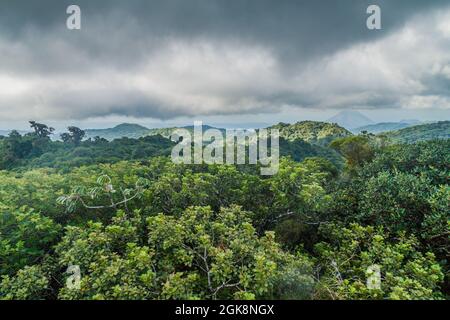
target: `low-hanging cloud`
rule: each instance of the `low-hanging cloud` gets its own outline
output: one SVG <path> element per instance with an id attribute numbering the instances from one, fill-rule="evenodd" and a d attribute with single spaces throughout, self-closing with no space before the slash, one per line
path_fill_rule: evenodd
<path id="1" fill-rule="evenodd" d="M 0 58 L 0 119 L 83 119 L 114 114 L 119 115 L 168 119 L 179 116 L 246 114 L 278 112 L 284 106 L 318 108 L 450 108 L 450 9 L 438 1 L 428 6 L 422 1 L 396 1 L 395 5 L 381 0 L 384 31 L 370 31 L 365 28 L 367 2 L 351 0 L 337 3 L 310 1 L 242 1 L 233 5 L 226 1 L 131 1 L 129 5 L 122 2 L 80 2 L 83 15 L 82 31 L 65 30 L 65 1 L 40 3 L 49 10 L 33 16 L 31 11 L 40 12 L 42 8 L 15 2 L 1 5 Z"/>

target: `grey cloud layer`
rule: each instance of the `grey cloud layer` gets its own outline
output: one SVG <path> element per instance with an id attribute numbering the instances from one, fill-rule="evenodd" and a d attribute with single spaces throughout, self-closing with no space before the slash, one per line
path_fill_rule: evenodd
<path id="1" fill-rule="evenodd" d="M 81 119 L 112 114 L 165 119 L 183 115 L 222 114 L 245 114 L 277 111 L 284 106 L 326 108 L 376 108 L 380 107 L 449 108 L 450 56 L 450 17 L 446 1 L 375 1 L 382 7 L 383 31 L 370 31 L 365 28 L 365 10 L 372 1 L 358 0 L 326 1 L 205 0 L 175 1 L 76 1 L 82 8 L 82 31 L 65 30 L 65 8 L 74 1 L 50 1 L 30 2 L 3 0 L 0 6 L 0 119 L 52 118 L 57 119 Z"/>

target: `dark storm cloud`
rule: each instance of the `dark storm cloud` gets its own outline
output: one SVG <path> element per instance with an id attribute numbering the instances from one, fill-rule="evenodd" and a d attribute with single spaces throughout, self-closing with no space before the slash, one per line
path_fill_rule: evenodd
<path id="1" fill-rule="evenodd" d="M 3 0 L 0 4 L 0 84 L 10 83 L 8 90 L 0 91 L 0 117 L 19 117 L 28 111 L 44 116 L 82 118 L 114 114 L 168 118 L 180 115 L 253 113 L 258 112 L 274 112 L 283 105 L 330 108 L 357 107 L 399 107 L 406 95 L 419 95 L 423 92 L 434 97 L 434 101 L 446 101 L 449 77 L 445 70 L 448 61 L 441 57 L 442 70 L 433 75 L 418 73 L 399 67 L 399 76 L 371 70 L 370 60 L 354 65 L 352 59 L 364 60 L 367 55 L 357 50 L 359 45 L 386 41 L 388 52 L 377 62 L 382 68 L 387 60 L 394 62 L 412 58 L 391 48 L 396 41 L 395 35 L 414 19 L 424 20 L 436 8 L 445 9 L 448 1 L 398 0 L 394 1 L 356 0 L 316 1 L 235 0 L 87 1 L 21 1 Z M 68 31 L 65 26 L 66 9 L 69 4 L 78 4 L 82 10 L 82 31 Z M 371 31 L 366 28 L 366 9 L 370 3 L 381 5 L 383 30 Z M 10 104 L 27 111 L 10 114 Z M 446 44 L 438 44 L 436 50 L 443 52 Z M 367 68 L 373 77 L 361 74 Z M 427 21 L 422 26 L 431 26 L 433 21 Z M 382 86 L 387 82 L 391 87 Z"/>
<path id="2" fill-rule="evenodd" d="M 105 42 L 109 40 L 120 48 L 120 39 L 115 38 L 115 33 L 132 20 L 134 27 L 132 40 L 173 36 L 185 38 L 193 38 L 236 39 L 269 46 L 279 52 L 295 59 L 325 54 L 358 41 L 372 40 L 395 30 L 413 15 L 449 3 L 445 0 L 424 1 L 420 0 L 340 0 L 328 1 L 276 0 L 141 0 L 75 1 L 69 0 L 37 1 L 3 0 L 0 6 L 1 24 L 2 30 L 16 36 L 29 28 L 36 28 L 40 32 L 57 29 L 67 36 L 64 13 L 67 6 L 76 3 L 83 9 L 83 33 L 90 38 L 86 33 L 105 31 L 94 36 L 103 38 L 98 47 L 92 42 L 92 49 L 103 50 Z M 373 32 L 365 28 L 366 8 L 371 4 L 377 4 L 382 7 L 384 32 Z M 82 41 L 84 37 L 77 35 L 75 41 Z M 99 24 L 110 32 L 99 29 Z"/>

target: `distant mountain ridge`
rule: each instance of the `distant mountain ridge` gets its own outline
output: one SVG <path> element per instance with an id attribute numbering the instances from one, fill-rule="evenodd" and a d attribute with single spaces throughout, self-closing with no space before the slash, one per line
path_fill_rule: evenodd
<path id="1" fill-rule="evenodd" d="M 377 134 L 385 132 L 398 130 L 417 125 L 417 124 L 413 123 L 401 122 L 382 122 L 384 123 L 380 123 L 359 127 L 351 131 L 356 134 L 365 131 L 369 133 Z"/>
<path id="2" fill-rule="evenodd" d="M 397 143 L 414 143 L 420 141 L 425 141 L 435 139 L 450 139 L 450 121 L 440 121 L 440 122 L 418 125 L 405 128 L 400 130 L 384 133 L 392 142 Z"/>
<path id="3" fill-rule="evenodd" d="M 8 136 L 11 131 L 12 130 L 0 130 L 0 136 Z"/>
<path id="4" fill-rule="evenodd" d="M 7 136 L 14 130 L 0 130 L 0 136 Z M 17 131 L 22 135 L 26 134 L 27 133 L 31 132 L 32 131 L 20 130 L 15 130 Z"/>
<path id="5" fill-rule="evenodd" d="M 144 126 L 136 124 L 124 123 L 111 128 L 101 129 L 86 129 L 86 138 L 93 138 L 97 136 L 106 139 L 110 141 L 124 137 L 137 139 L 142 137 L 160 135 L 166 138 L 170 138 L 171 135 L 174 130 L 182 128 L 192 132 L 194 127 L 193 125 L 190 126 L 178 127 L 156 128 L 150 129 Z M 203 125 L 202 131 L 214 128 L 223 131 L 226 129 L 217 128 L 207 125 Z"/>
<path id="6" fill-rule="evenodd" d="M 268 127 L 280 130 L 280 137 L 288 141 L 302 140 L 309 143 L 322 146 L 327 146 L 330 142 L 336 138 L 343 137 L 353 134 L 358 134 L 364 131 L 375 134 L 384 134 L 396 142 L 412 142 L 436 138 L 447 139 L 450 133 L 449 125 L 450 121 L 446 121 L 417 124 L 420 120 L 405 120 L 398 122 L 388 122 L 372 124 L 355 128 L 350 131 L 336 123 L 313 121 L 301 121 L 293 124 L 281 123 Z M 160 135 L 166 138 L 170 138 L 170 136 L 175 129 L 184 128 L 191 132 L 193 131 L 194 127 L 193 125 L 181 127 L 157 128 L 150 129 L 142 125 L 129 123 L 122 123 L 112 128 L 100 129 L 86 129 L 86 138 L 101 137 L 111 141 L 125 137 L 130 138 L 139 138 L 147 136 L 151 136 Z M 202 131 L 210 129 L 217 129 L 225 133 L 226 129 L 213 127 L 208 125 L 203 125 Z M 0 136 L 8 136 L 12 130 L 0 130 Z M 21 135 L 28 133 L 30 131 L 18 130 Z M 59 134 L 55 134 L 52 138 L 54 138 Z"/>
<path id="7" fill-rule="evenodd" d="M 327 122 L 331 123 L 335 123 L 349 130 L 364 126 L 370 125 L 375 123 L 373 121 L 361 113 L 357 111 L 350 110 L 346 110 L 340 112 L 336 115 L 328 119 Z"/>
<path id="8" fill-rule="evenodd" d="M 336 124 L 314 121 L 303 121 L 293 124 L 281 123 L 267 128 L 272 129 L 276 129 L 280 130 L 280 136 L 287 140 L 292 141 L 300 139 L 310 143 L 321 145 L 326 145 L 335 138 L 351 135 L 350 131 Z M 185 129 L 193 133 L 194 125 L 179 127 L 157 128 L 150 129 L 141 125 L 135 124 L 123 123 L 112 128 L 102 129 L 86 129 L 86 138 L 93 138 L 97 136 L 109 140 L 119 139 L 124 137 L 133 138 L 138 138 L 148 136 L 160 135 L 169 139 L 174 130 L 179 129 Z M 217 129 L 224 133 L 227 129 L 213 127 L 208 125 L 203 125 L 201 130 L 205 131 L 209 129 Z"/>
<path id="9" fill-rule="evenodd" d="M 86 134 L 86 138 L 93 138 L 97 136 L 111 141 L 117 139 L 125 137 L 132 138 L 139 138 L 144 136 L 151 130 L 143 126 L 137 124 L 123 123 L 112 128 L 102 129 L 85 129 Z"/>
<path id="10" fill-rule="evenodd" d="M 193 124 L 189 126 L 178 127 L 160 128 L 150 129 L 148 133 L 146 135 L 150 136 L 154 135 L 158 135 L 158 134 L 166 138 L 170 138 L 174 130 L 181 129 L 185 129 L 192 133 L 194 129 L 194 128 Z M 205 131 L 211 129 L 217 129 L 221 131 L 221 132 L 225 132 L 226 130 L 227 129 L 213 127 L 208 125 L 202 125 L 202 131 Z"/>
<path id="11" fill-rule="evenodd" d="M 363 131 L 375 134 L 379 134 L 383 133 L 396 142 L 412 142 L 437 138 L 447 139 L 450 134 L 449 125 L 450 121 L 444 121 L 433 123 L 429 123 L 418 125 L 413 124 L 415 121 L 408 122 L 391 122 L 372 124 L 356 128 L 351 131 L 335 123 L 312 121 L 303 121 L 292 124 L 284 123 L 280 123 L 267 128 L 279 129 L 281 137 L 288 141 L 302 140 L 309 143 L 322 146 L 326 146 L 334 139 L 351 135 L 352 133 L 357 134 Z M 86 138 L 93 138 L 97 136 L 110 140 L 119 139 L 124 137 L 133 138 L 160 135 L 168 139 L 173 131 L 180 128 L 184 128 L 191 132 L 193 131 L 193 126 L 162 128 L 156 128 L 150 129 L 144 126 L 136 124 L 124 123 L 112 128 L 102 129 L 86 129 Z M 202 130 L 215 129 L 225 132 L 224 128 L 217 128 L 204 124 Z M 5 135 L 9 134 L 10 130 L 1 130 L 0 135 Z"/>

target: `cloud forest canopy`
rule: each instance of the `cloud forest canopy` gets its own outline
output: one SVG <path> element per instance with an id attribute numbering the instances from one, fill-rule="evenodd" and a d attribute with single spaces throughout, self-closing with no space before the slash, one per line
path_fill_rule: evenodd
<path id="1" fill-rule="evenodd" d="M 340 155 L 346 165 L 337 167 L 320 153 L 304 158 L 304 149 L 290 149 L 290 156 L 282 158 L 278 175 L 263 178 L 254 166 L 214 165 L 176 165 L 163 153 L 174 144 L 161 136 L 116 139 L 112 142 L 99 138 L 78 143 L 72 140 L 54 141 L 35 132 L 24 136 L 14 133 L 0 140 L 0 155 L 2 165 L 0 191 L 0 299 L 444 299 L 448 297 L 449 211 L 449 139 L 396 145 L 371 134 L 353 135 L 339 128 L 343 136 L 332 136 L 331 149 L 327 146 L 319 147 Z M 295 124 L 289 130 L 292 144 L 310 144 L 296 137 L 313 136 L 323 131 L 324 123 Z M 369 289 L 366 285 L 368 267 L 379 265 L 382 285 L 379 289 Z M 67 287 L 65 270 L 72 265 L 80 267 L 81 281 L 79 289 Z"/>

